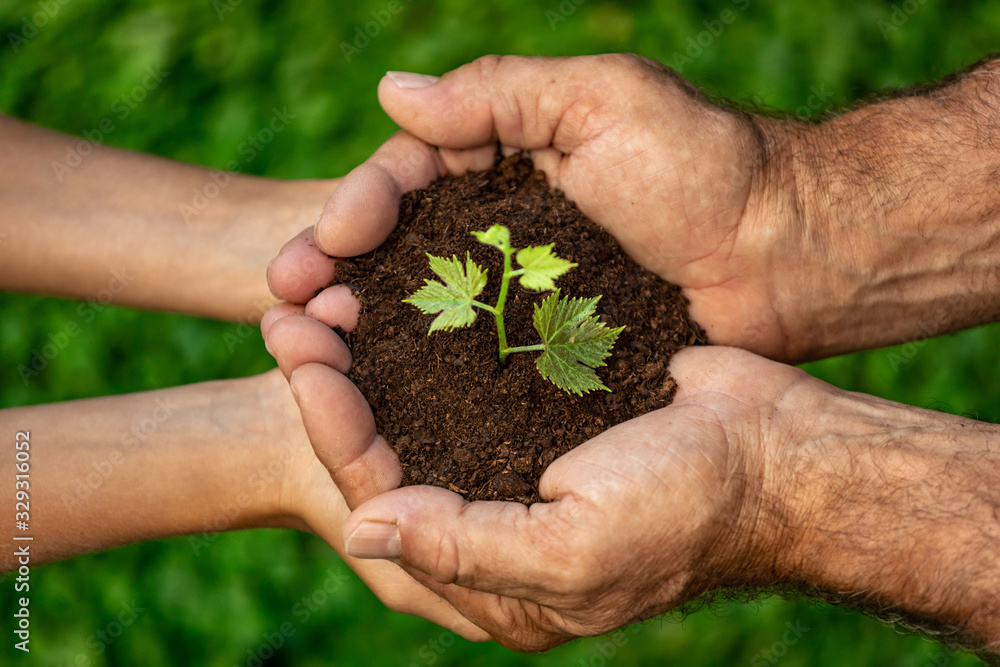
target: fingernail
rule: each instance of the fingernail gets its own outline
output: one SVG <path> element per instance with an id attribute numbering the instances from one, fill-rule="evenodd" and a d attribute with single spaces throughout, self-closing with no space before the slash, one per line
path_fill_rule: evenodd
<path id="1" fill-rule="evenodd" d="M 415 73 L 394 71 L 388 71 L 387 76 L 395 82 L 398 87 L 405 89 L 415 89 L 424 88 L 432 85 L 439 81 L 440 77 L 429 75 Z"/>
<path id="2" fill-rule="evenodd" d="M 351 534 L 347 539 L 345 545 L 346 552 L 353 557 L 364 558 L 393 558 L 401 555 L 401 540 L 397 526 L 391 523 L 368 521 L 363 521 Z"/>

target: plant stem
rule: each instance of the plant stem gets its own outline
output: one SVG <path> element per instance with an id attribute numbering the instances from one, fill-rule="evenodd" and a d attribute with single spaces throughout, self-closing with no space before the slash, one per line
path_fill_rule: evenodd
<path id="1" fill-rule="evenodd" d="M 508 291 L 509 284 L 512 272 L 511 257 L 513 253 L 512 249 L 503 250 L 504 256 L 504 270 L 502 276 L 500 292 L 497 303 L 494 310 L 498 334 L 499 356 L 499 360 L 501 364 L 505 364 L 510 351 L 508 347 L 506 338 L 503 315 L 503 311 Z"/>
<path id="2" fill-rule="evenodd" d="M 519 352 L 540 351 L 545 351 L 545 344 L 536 344 L 536 345 L 513 347 L 507 349 L 507 354 Z"/>
<path id="3" fill-rule="evenodd" d="M 497 312 L 495 307 L 483 303 L 476 300 L 472 300 L 472 305 L 489 312 L 495 314 Z"/>

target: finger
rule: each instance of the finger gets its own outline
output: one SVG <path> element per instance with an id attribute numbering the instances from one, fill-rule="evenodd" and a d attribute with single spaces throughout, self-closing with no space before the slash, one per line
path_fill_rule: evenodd
<path id="1" fill-rule="evenodd" d="M 587 552 L 576 547 L 584 531 L 565 520 L 564 514 L 582 522 L 581 513 L 571 498 L 551 503 L 536 503 L 529 508 L 517 503 L 495 502 L 469 502 L 446 490 L 428 486 L 413 486 L 392 491 L 371 499 L 356 510 L 344 525 L 345 547 L 352 556 L 375 558 L 399 558 L 401 563 L 431 576 L 438 582 L 532 601 L 544 604 L 560 593 L 579 584 L 576 580 L 581 564 L 588 562 Z"/>
<path id="2" fill-rule="evenodd" d="M 278 362 L 279 367 L 286 378 L 290 378 L 293 372 L 301 366 L 311 363 L 323 364 L 342 373 L 349 372 L 352 358 L 350 351 L 342 339 L 325 324 L 303 315 L 288 315 L 276 321 L 271 327 L 265 339 L 265 346 Z"/>
<path id="3" fill-rule="evenodd" d="M 338 326 L 346 331 L 352 331 L 357 326 L 360 309 L 360 303 L 349 287 L 342 285 L 336 285 L 323 291 L 308 303 L 305 308 L 305 315 L 317 320 L 331 328 Z"/>
<path id="4" fill-rule="evenodd" d="M 382 603 L 394 611 L 421 617 L 459 634 L 470 641 L 487 641 L 491 639 L 489 634 L 457 611 L 452 604 L 414 579 L 396 564 L 389 561 L 353 558 L 345 555 L 344 560 L 370 587 Z"/>
<path id="5" fill-rule="evenodd" d="M 490 635 L 460 614 L 449 602 L 420 584 L 396 564 L 389 561 L 353 558 L 344 553 L 341 530 L 343 523 L 350 514 L 350 510 L 341 492 L 332 482 L 327 481 L 330 492 L 307 504 L 305 517 L 310 528 L 327 542 L 361 578 L 384 604 L 393 611 L 420 616 L 455 632 L 472 641 L 487 641 Z M 313 458 L 312 463 L 318 474 L 329 479 L 329 472 L 318 459 Z"/>
<path id="6" fill-rule="evenodd" d="M 378 92 L 382 107 L 403 129 L 432 144 L 450 148 L 469 148 L 498 141 L 520 149 L 538 149 L 553 146 L 563 153 L 569 153 L 584 140 L 603 129 L 603 123 L 613 120 L 595 112 L 617 101 L 609 92 L 619 87 L 627 68 L 634 70 L 637 59 L 626 56 L 597 56 L 573 58 L 534 58 L 511 56 L 486 56 L 445 74 L 440 80 L 414 79 L 409 73 L 390 72 L 380 82 Z"/>
<path id="7" fill-rule="evenodd" d="M 561 615 L 539 605 L 510 597 L 499 596 L 451 584 L 442 584 L 429 575 L 407 566 L 405 571 L 415 580 L 459 610 L 475 627 L 480 628 L 500 644 L 511 650 L 521 652 L 535 652 L 546 651 L 577 637 L 596 633 L 567 621 Z M 573 630 L 567 633 L 567 627 Z"/>
<path id="8" fill-rule="evenodd" d="M 268 284 L 274 296 L 281 300 L 302 305 L 316 295 L 318 291 L 332 283 L 335 273 L 335 261 L 320 250 L 315 241 L 313 228 L 308 228 L 286 243 L 269 265 L 267 271 Z"/>
<path id="9" fill-rule="evenodd" d="M 272 306 L 263 316 L 261 320 L 260 325 L 262 336 L 266 339 L 267 333 L 276 321 L 288 315 L 303 315 L 305 312 L 305 307 L 301 305 L 284 302 Z"/>
<path id="10" fill-rule="evenodd" d="M 297 368 L 291 377 L 290 384 L 301 412 L 304 425 L 317 457 L 326 467 L 351 508 L 374 496 L 398 487 L 401 479 L 401 469 L 395 453 L 382 436 L 377 433 L 374 417 L 363 395 L 345 376 L 326 365 L 311 363 Z"/>
<path id="11" fill-rule="evenodd" d="M 397 222 L 401 195 L 408 191 L 425 187 L 439 177 L 449 173 L 459 174 L 471 169 L 485 169 L 492 164 L 495 146 L 485 146 L 465 151 L 441 151 L 405 132 L 399 132 L 382 145 L 370 158 L 350 172 L 342 181 L 328 202 L 316 226 L 315 237 L 322 252 L 339 257 L 357 256 L 373 250 L 385 240 Z"/>
<path id="12" fill-rule="evenodd" d="M 451 603 L 413 578 L 396 564 L 389 561 L 353 558 L 345 555 L 344 559 L 348 566 L 366 581 L 379 599 L 385 606 L 394 611 L 421 617 L 459 634 L 470 641 L 487 641 L 492 638 L 488 633 L 461 614 Z"/>

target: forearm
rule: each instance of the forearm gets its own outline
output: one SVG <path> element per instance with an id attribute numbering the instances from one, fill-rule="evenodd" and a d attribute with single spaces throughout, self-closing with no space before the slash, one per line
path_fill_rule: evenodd
<path id="1" fill-rule="evenodd" d="M 831 391 L 800 413 L 809 415 L 797 438 L 772 461 L 773 485 L 764 497 L 782 498 L 775 525 L 781 546 L 776 549 L 778 579 L 783 583 L 817 589 L 823 596 L 932 633 L 946 641 L 972 641 L 1000 654 L 1000 522 L 995 509 L 1000 505 L 1000 427 L 952 416 L 908 407 L 857 394 Z"/>
<path id="2" fill-rule="evenodd" d="M 5 209 L 0 221 L 0 288 L 85 299 L 234 320 L 257 320 L 273 301 L 264 276 L 267 265 L 286 240 L 313 223 L 335 186 L 333 181 L 282 181 L 217 172 L 156 157 L 101 146 L 0 116 L 0 203 Z M 86 155 L 77 148 L 82 144 L 89 149 Z"/>
<path id="3" fill-rule="evenodd" d="M 794 122 L 765 122 L 773 158 L 769 166 L 773 180 L 794 194 L 795 218 L 776 262 L 777 283 L 774 298 L 792 348 L 791 358 L 814 358 L 924 338 L 997 320 L 1000 315 L 1000 162 L 1000 63 L 1000 59 L 970 70 L 930 91 L 868 105 L 817 125 Z"/>
<path id="4" fill-rule="evenodd" d="M 5 537 L 31 535 L 31 562 L 35 564 L 154 538 L 266 526 L 298 526 L 294 519 L 284 516 L 274 499 L 280 497 L 279 480 L 284 478 L 289 460 L 268 421 L 268 415 L 280 415 L 286 406 L 269 404 L 275 392 L 266 391 L 261 377 L 199 384 L 149 392 L 0 411 L 0 430 L 7 445 L 0 458 L 0 495 L 6 507 L 2 524 Z M 15 528 L 16 432 L 30 432 L 27 479 L 30 520 L 26 532 Z M 9 548 L 0 561 L 3 571 L 17 566 Z"/>

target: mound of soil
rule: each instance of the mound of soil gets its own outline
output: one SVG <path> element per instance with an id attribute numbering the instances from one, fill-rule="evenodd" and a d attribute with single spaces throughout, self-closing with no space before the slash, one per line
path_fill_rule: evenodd
<path id="1" fill-rule="evenodd" d="M 690 319 L 680 289 L 641 268 L 624 253 L 613 238 L 585 216 L 559 191 L 551 189 L 527 156 L 520 154 L 498 160 L 491 170 L 440 179 L 426 189 L 407 193 L 401 201 L 399 225 L 386 242 L 372 253 L 338 263 L 338 280 L 357 291 L 363 307 L 357 330 L 345 336 L 355 359 L 350 376 L 373 407 L 378 428 L 398 452 L 403 471 L 403 485 L 430 484 L 447 488 L 471 500 L 510 500 L 526 503 L 538 501 L 538 480 L 552 460 L 614 425 L 669 404 L 676 389 L 666 364 L 678 348 L 707 343 L 703 330 Z M 564 296 L 601 297 L 597 312 L 609 327 L 625 326 L 606 365 L 596 371 L 611 392 L 596 391 L 583 396 L 569 395 L 541 377 L 533 364 L 537 353 L 512 353 L 504 367 L 499 364 L 495 318 L 481 310 L 473 327 L 427 335 L 433 317 L 403 302 L 433 276 L 426 255 L 470 257 L 488 270 L 489 281 L 478 301 L 496 303 L 503 269 L 501 252 L 476 240 L 469 232 L 486 230 L 495 223 L 509 227 L 513 248 L 554 243 L 556 254 L 579 265 L 556 281 Z M 504 312 L 508 341 L 512 347 L 540 342 L 532 324 L 533 305 L 546 295 L 526 290 L 513 279 Z"/>

